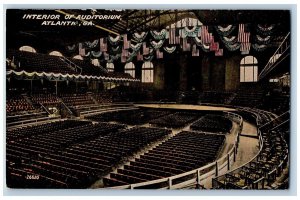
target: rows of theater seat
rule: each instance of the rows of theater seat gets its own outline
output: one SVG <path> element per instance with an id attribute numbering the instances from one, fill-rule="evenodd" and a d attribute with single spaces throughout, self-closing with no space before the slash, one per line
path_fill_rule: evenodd
<path id="1" fill-rule="evenodd" d="M 86 147 L 80 152 L 80 145 L 87 141 L 92 141 L 90 146 L 95 138 L 101 138 L 124 127 L 123 125 L 119 125 L 103 123 L 93 124 L 89 122 L 74 121 L 70 122 L 66 121 L 59 124 L 41 125 L 31 132 L 30 129 L 25 128 L 14 132 L 14 136 L 13 140 L 8 139 L 7 144 L 7 174 L 8 186 L 13 187 L 19 187 L 17 186 L 32 188 L 38 187 L 39 188 L 83 188 L 88 187 L 91 183 L 97 179 L 97 175 L 102 175 L 101 167 L 110 165 L 104 165 L 104 163 L 108 164 L 112 161 L 105 156 L 103 150 L 97 155 L 89 154 Z M 28 174 L 40 177 L 40 179 L 33 181 L 26 178 Z"/>
<path id="2" fill-rule="evenodd" d="M 225 137 L 222 135 L 217 135 L 201 133 L 187 132 L 181 132 L 169 139 L 143 155 L 128 164 L 124 165 L 124 167 L 117 170 L 117 172 L 110 173 L 109 177 L 103 179 L 104 185 L 106 187 L 112 187 L 149 181 L 180 174 L 189 171 L 196 169 L 209 163 L 215 160 L 218 153 L 224 142 Z M 159 188 L 164 186 L 160 184 L 156 185 L 154 185 L 140 188 Z"/>
<path id="3" fill-rule="evenodd" d="M 194 121 L 199 118 L 199 114 L 191 113 L 179 112 L 177 113 L 176 113 L 164 116 L 161 117 L 150 121 L 149 123 L 158 126 L 163 127 L 174 128 L 178 128 L 183 127 Z"/>
<path id="4" fill-rule="evenodd" d="M 18 95 L 14 94 L 15 95 L 9 94 L 7 95 L 6 106 L 6 113 L 9 115 L 14 115 L 12 114 L 17 113 L 24 112 L 34 110 L 34 107 L 29 103 L 27 101 L 22 95 Z"/>
<path id="5" fill-rule="evenodd" d="M 222 116 L 216 115 L 207 115 L 203 116 L 198 120 L 191 125 L 190 127 L 193 131 L 194 130 L 209 132 L 214 132 L 227 133 L 231 130 L 232 126 L 232 122 L 228 119 Z"/>
<path id="6" fill-rule="evenodd" d="M 106 122 L 111 121 L 116 121 L 127 124 L 134 125 L 138 125 L 146 123 L 148 123 L 150 120 L 159 118 L 159 117 L 167 115 L 171 113 L 170 111 L 162 111 L 150 109 L 136 109 L 132 110 L 122 110 L 113 112 L 109 112 L 88 116 L 87 118 L 94 121 L 102 121 Z"/>
<path id="7" fill-rule="evenodd" d="M 260 153 L 257 158 L 241 168 L 225 175 L 217 179 L 214 188 L 241 189 L 262 189 L 271 186 L 275 179 L 280 176 L 283 170 L 287 165 L 287 160 L 283 162 L 285 157 L 288 156 L 288 147 L 283 134 L 283 130 L 277 128 L 275 129 L 269 128 L 262 129 L 263 147 Z M 267 113 L 259 119 L 266 120 L 265 118 L 271 115 Z M 286 126 L 288 133 L 290 127 Z M 271 172 L 275 170 L 275 173 L 271 173 Z"/>
<path id="8" fill-rule="evenodd" d="M 47 54 L 34 53 L 23 51 L 14 51 L 12 50 L 8 52 L 8 58 L 10 55 L 12 60 L 12 56 L 16 66 L 17 67 L 13 70 L 19 71 L 24 70 L 28 72 L 41 72 L 69 74 L 77 74 L 77 72 L 68 66 L 68 64 L 63 61 L 60 57 L 56 56 L 47 55 Z"/>

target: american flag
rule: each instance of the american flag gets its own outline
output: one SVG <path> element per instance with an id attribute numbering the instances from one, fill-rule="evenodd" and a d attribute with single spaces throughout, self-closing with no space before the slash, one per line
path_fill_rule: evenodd
<path id="1" fill-rule="evenodd" d="M 201 30 L 201 36 L 202 42 L 206 44 L 210 43 L 210 41 L 211 37 L 210 39 L 211 34 L 209 34 L 208 29 L 208 27 L 207 26 L 203 26 Z"/>
<path id="2" fill-rule="evenodd" d="M 83 44 L 81 43 L 79 43 L 78 47 L 79 45 L 79 55 L 81 56 L 85 56 L 85 48 L 83 48 Z"/>
<path id="3" fill-rule="evenodd" d="M 128 55 L 129 54 L 127 49 L 122 49 L 122 53 L 121 56 L 127 57 Z"/>
<path id="4" fill-rule="evenodd" d="M 174 28 L 170 28 L 169 33 L 169 44 L 176 44 L 176 29 Z"/>
<path id="5" fill-rule="evenodd" d="M 146 46 L 146 42 L 143 42 L 143 55 L 148 55 L 150 53 L 150 49 Z"/>
<path id="6" fill-rule="evenodd" d="M 192 48 L 192 56 L 199 56 L 199 48 L 198 50 L 195 44 L 194 44 Z"/>
<path id="7" fill-rule="evenodd" d="M 107 50 L 107 39 L 105 38 L 100 38 L 100 51 L 102 52 L 106 52 Z"/>
<path id="8" fill-rule="evenodd" d="M 243 54 L 246 54 L 246 52 L 249 52 L 251 47 L 251 43 L 247 42 L 249 43 L 241 43 L 240 51 L 245 53 L 241 53 Z"/>
<path id="9" fill-rule="evenodd" d="M 160 52 L 158 48 L 156 51 L 156 55 L 157 59 L 162 59 L 163 57 L 163 52 Z"/>
<path id="10" fill-rule="evenodd" d="M 143 60 L 143 56 L 140 52 L 139 50 L 137 54 L 137 59 L 138 61 L 142 61 Z"/>
<path id="11" fill-rule="evenodd" d="M 238 42 L 243 43 L 249 43 L 250 39 L 250 32 L 246 32 L 246 29 L 245 24 L 239 24 L 239 29 L 238 38 Z"/>
<path id="12" fill-rule="evenodd" d="M 223 49 L 218 49 L 218 51 L 215 51 L 215 56 L 223 56 Z"/>
<path id="13" fill-rule="evenodd" d="M 130 45 L 130 41 L 127 40 L 127 34 L 124 34 L 123 37 L 123 48 L 125 49 L 129 49 Z"/>
<path id="14" fill-rule="evenodd" d="M 217 42 L 212 42 L 210 45 L 210 51 L 218 51 L 219 49 L 219 43 Z"/>

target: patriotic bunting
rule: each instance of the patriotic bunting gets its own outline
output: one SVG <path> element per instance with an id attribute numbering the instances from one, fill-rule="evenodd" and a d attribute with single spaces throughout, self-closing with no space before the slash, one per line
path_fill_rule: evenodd
<path id="1" fill-rule="evenodd" d="M 192 56 L 194 57 L 195 56 L 199 56 L 199 48 L 198 50 L 196 46 L 194 43 L 192 50 Z"/>
<path id="2" fill-rule="evenodd" d="M 219 49 L 218 51 L 215 51 L 215 56 L 223 56 L 223 49 Z"/>
<path id="3" fill-rule="evenodd" d="M 163 57 L 163 52 L 160 52 L 159 49 L 156 49 L 156 58 L 158 59 L 162 59 Z"/>

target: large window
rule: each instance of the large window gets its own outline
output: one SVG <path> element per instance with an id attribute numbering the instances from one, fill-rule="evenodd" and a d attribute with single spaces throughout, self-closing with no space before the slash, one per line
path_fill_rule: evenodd
<path id="1" fill-rule="evenodd" d="M 144 64 L 142 66 L 142 82 L 147 83 L 153 83 L 153 79 L 154 73 L 153 66 L 152 62 L 146 61 L 148 62 L 144 62 Z"/>
<path id="2" fill-rule="evenodd" d="M 131 61 L 129 64 L 128 62 L 125 66 L 125 73 L 131 74 L 130 75 L 134 78 L 135 78 L 135 66 Z"/>
<path id="3" fill-rule="evenodd" d="M 114 64 L 112 63 L 107 63 L 106 66 L 107 71 L 110 72 L 114 72 Z"/>
<path id="4" fill-rule="evenodd" d="M 257 82 L 258 72 L 258 63 L 256 58 L 252 56 L 247 56 L 243 58 L 240 63 L 240 82 Z"/>

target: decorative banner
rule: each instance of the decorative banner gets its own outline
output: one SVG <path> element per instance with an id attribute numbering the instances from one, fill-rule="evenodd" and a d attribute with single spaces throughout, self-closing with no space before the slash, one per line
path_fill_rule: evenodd
<path id="1" fill-rule="evenodd" d="M 199 49 L 197 49 L 196 44 L 194 44 L 192 50 L 192 56 L 199 56 Z"/>
<path id="2" fill-rule="evenodd" d="M 71 46 L 67 46 L 67 50 L 70 52 L 74 52 L 76 48 L 76 44 L 75 44 Z"/>
<path id="3" fill-rule="evenodd" d="M 257 27 L 257 32 L 261 35 L 267 36 L 272 34 L 275 28 L 275 24 L 271 25 L 267 26 L 269 25 L 262 25 L 258 24 Z"/>
<path id="4" fill-rule="evenodd" d="M 79 45 L 79 55 L 81 56 L 85 56 L 85 49 L 83 48 L 83 44 L 81 43 L 79 43 L 78 47 Z"/>
<path id="5" fill-rule="evenodd" d="M 136 43 L 136 45 L 134 45 L 131 41 L 130 46 L 130 48 L 134 51 L 139 51 L 142 45 L 142 43 Z"/>
<path id="6" fill-rule="evenodd" d="M 141 34 L 137 33 L 133 33 L 132 35 L 135 41 L 138 42 L 143 42 L 143 41 L 146 37 L 148 33 L 149 32 L 142 32 Z"/>
<path id="7" fill-rule="evenodd" d="M 146 55 L 148 56 L 144 56 L 143 59 L 145 61 L 152 61 L 153 57 L 155 56 L 153 55 Z"/>
<path id="8" fill-rule="evenodd" d="M 215 51 L 215 56 L 223 56 L 223 49 L 219 49 L 218 51 Z"/>
<path id="9" fill-rule="evenodd" d="M 120 43 L 121 37 L 120 35 L 117 35 L 115 38 L 109 35 L 108 37 L 108 41 L 109 41 L 111 45 L 118 45 L 119 41 Z"/>
<path id="10" fill-rule="evenodd" d="M 201 32 L 201 28 L 199 26 L 195 26 L 191 29 L 187 28 L 189 27 L 184 27 L 181 32 L 182 36 L 182 38 L 189 37 L 194 37 L 198 36 L 198 33 Z"/>
<path id="11" fill-rule="evenodd" d="M 239 43 L 231 44 L 227 44 L 225 43 L 226 48 L 230 51 L 235 51 L 239 49 L 240 49 L 241 44 Z"/>
<path id="12" fill-rule="evenodd" d="M 124 34 L 123 37 L 123 49 L 129 49 L 130 45 L 130 41 L 127 40 L 127 34 Z"/>
<path id="13" fill-rule="evenodd" d="M 229 35 L 235 30 L 236 26 L 232 25 L 229 25 L 225 27 L 219 26 L 215 26 L 215 28 L 219 35 L 223 36 L 227 36 Z"/>
<path id="14" fill-rule="evenodd" d="M 119 53 L 123 52 L 122 51 L 122 50 L 121 46 L 119 46 L 113 47 L 113 46 L 110 48 L 111 50 L 114 54 Z"/>
<path id="15" fill-rule="evenodd" d="M 91 51 L 92 56 L 98 58 L 102 55 L 102 52 L 101 51 L 95 52 L 97 51 Z"/>
<path id="16" fill-rule="evenodd" d="M 97 39 L 92 42 L 88 42 L 90 41 L 85 42 L 85 45 L 89 48 L 94 48 L 98 45 L 99 41 L 98 39 Z"/>
<path id="17" fill-rule="evenodd" d="M 89 57 L 90 56 L 90 52 L 86 53 L 88 54 L 82 55 L 85 57 Z"/>
<path id="18" fill-rule="evenodd" d="M 100 38 L 100 51 L 102 52 L 106 52 L 107 50 L 107 39 L 105 38 Z"/>
<path id="19" fill-rule="evenodd" d="M 160 32 L 156 31 L 150 31 L 151 34 L 155 40 L 161 40 L 165 39 L 167 34 L 167 30 L 166 29 L 162 29 Z"/>
<path id="20" fill-rule="evenodd" d="M 173 47 L 163 47 L 163 48 L 166 52 L 170 54 L 174 52 L 176 50 L 176 46 L 171 46 Z"/>
<path id="21" fill-rule="evenodd" d="M 78 79 L 79 80 L 86 80 L 84 81 L 91 80 L 107 80 L 120 81 L 124 81 L 135 82 L 140 81 L 139 79 L 129 78 L 120 78 L 105 76 L 101 76 L 81 75 L 68 74 L 54 73 L 46 73 L 44 72 L 40 73 L 36 72 L 32 72 L 30 73 L 25 71 L 17 72 L 13 70 L 11 70 L 6 72 L 7 77 L 12 76 L 14 76 L 13 75 L 22 79 L 29 79 L 27 78 L 34 79 L 41 79 L 46 78 L 49 80 L 56 80 L 61 81 L 74 80 Z"/>
<path id="22" fill-rule="evenodd" d="M 226 36 L 222 37 L 221 36 L 222 41 L 227 44 L 231 44 L 231 45 L 237 42 L 237 37 L 235 36 L 230 36 L 232 37 Z"/>
<path id="23" fill-rule="evenodd" d="M 266 50 L 268 46 L 264 44 L 261 45 L 257 44 L 252 44 L 252 48 L 255 50 L 260 52 L 265 50 L 265 48 Z"/>
<path id="24" fill-rule="evenodd" d="M 157 42 L 153 40 L 154 41 L 150 41 L 151 46 L 155 49 L 157 49 L 161 48 L 164 43 L 165 39 L 163 39 Z"/>
<path id="25" fill-rule="evenodd" d="M 270 41 L 271 37 L 272 36 L 267 36 L 264 38 L 258 35 L 256 35 L 256 42 L 260 44 L 266 44 L 270 43 L 271 39 Z"/>

